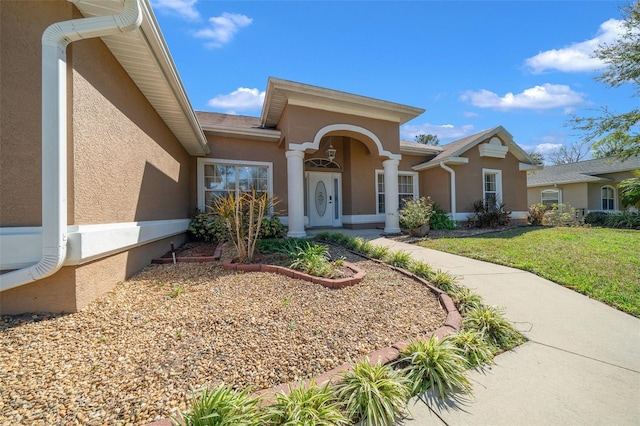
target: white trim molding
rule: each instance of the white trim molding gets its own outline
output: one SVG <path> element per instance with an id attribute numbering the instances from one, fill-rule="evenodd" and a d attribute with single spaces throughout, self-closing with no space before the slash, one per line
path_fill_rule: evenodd
<path id="1" fill-rule="evenodd" d="M 71 226 L 67 227 L 68 239 L 67 255 L 62 266 L 79 265 L 166 238 L 186 232 L 189 226 L 190 219 L 167 220 Z M 0 269 L 14 269 L 28 266 L 40 259 L 42 248 L 42 227 L 12 227 L 10 228 L 0 228 Z"/>
<path id="2" fill-rule="evenodd" d="M 386 215 L 383 213 L 381 214 L 377 214 L 355 215 L 343 215 L 342 218 L 343 224 L 352 225 L 367 224 L 380 223 L 384 223 Z"/>

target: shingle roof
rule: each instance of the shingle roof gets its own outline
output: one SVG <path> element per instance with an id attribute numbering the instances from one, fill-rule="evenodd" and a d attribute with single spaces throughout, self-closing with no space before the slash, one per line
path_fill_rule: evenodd
<path id="1" fill-rule="evenodd" d="M 590 160 L 567 164 L 551 166 L 545 166 L 543 170 L 536 171 L 528 174 L 527 179 L 527 187 L 543 186 L 557 184 L 563 184 L 589 182 L 610 181 L 611 179 L 600 176 L 605 174 L 635 170 L 640 168 L 640 157 L 632 157 L 622 161 L 614 158 L 610 158 Z"/>
<path id="2" fill-rule="evenodd" d="M 234 115 L 212 112 L 208 112 L 196 111 L 196 115 L 202 127 L 205 128 L 215 126 L 245 128 L 256 128 L 260 127 L 260 117 L 254 117 L 238 115 Z"/>

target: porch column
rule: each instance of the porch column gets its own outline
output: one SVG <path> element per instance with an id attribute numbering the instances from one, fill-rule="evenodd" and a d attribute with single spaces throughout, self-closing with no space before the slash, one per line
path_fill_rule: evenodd
<path id="1" fill-rule="evenodd" d="M 287 160 L 287 174 L 288 196 L 288 237 L 306 237 L 304 226 L 304 165 L 303 161 L 304 157 L 304 151 L 294 150 L 290 150 L 285 153 Z"/>
<path id="2" fill-rule="evenodd" d="M 399 233 L 400 231 L 398 209 L 399 202 L 398 185 L 398 170 L 399 160 L 391 159 L 383 161 L 384 173 L 385 208 L 385 224 L 384 233 Z"/>

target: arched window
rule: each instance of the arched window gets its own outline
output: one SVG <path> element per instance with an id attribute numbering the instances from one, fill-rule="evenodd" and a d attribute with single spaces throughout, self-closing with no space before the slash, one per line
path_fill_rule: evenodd
<path id="1" fill-rule="evenodd" d="M 609 186 L 603 186 L 601 189 L 601 202 L 602 210 L 615 210 L 615 191 L 613 187 Z"/>

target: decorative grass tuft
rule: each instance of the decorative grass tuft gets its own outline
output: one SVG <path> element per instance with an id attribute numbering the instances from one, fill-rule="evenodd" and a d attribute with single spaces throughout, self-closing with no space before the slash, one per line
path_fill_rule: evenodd
<path id="1" fill-rule="evenodd" d="M 264 424 L 264 416 L 257 408 L 257 399 L 249 396 L 249 391 L 245 390 L 238 392 L 226 386 L 223 385 L 211 390 L 206 390 L 198 397 L 193 398 L 192 406 L 189 411 L 182 413 L 182 421 L 178 418 L 172 418 L 174 425 L 197 426 L 231 426 L 231 425 L 256 426 Z"/>
<path id="2" fill-rule="evenodd" d="M 369 426 L 378 425 L 390 425 L 407 412 L 407 402 L 410 396 L 410 391 L 408 383 L 405 377 L 388 365 L 382 365 L 378 363 L 373 365 L 366 359 L 353 365 L 352 371 L 343 372 L 342 381 L 335 385 L 335 392 L 338 399 L 342 402 L 347 415 L 351 421 L 356 422 Z"/>
<path id="3" fill-rule="evenodd" d="M 463 318 L 463 329 L 468 330 L 475 331 L 481 334 L 487 343 L 495 347 L 498 351 L 503 350 L 508 350 L 524 342 L 524 339 L 509 321 L 504 318 L 504 308 L 493 306 L 483 306 L 470 309 Z"/>

